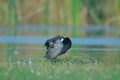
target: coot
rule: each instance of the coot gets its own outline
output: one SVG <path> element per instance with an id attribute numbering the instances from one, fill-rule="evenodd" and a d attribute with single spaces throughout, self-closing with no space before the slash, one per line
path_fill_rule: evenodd
<path id="1" fill-rule="evenodd" d="M 44 45 L 46 46 L 47 51 L 45 55 L 45 57 L 49 59 L 53 59 L 58 58 L 56 57 L 65 53 L 71 48 L 72 44 L 71 40 L 69 39 L 71 38 L 65 37 L 59 35 L 57 36 L 56 36 L 47 40 Z"/>

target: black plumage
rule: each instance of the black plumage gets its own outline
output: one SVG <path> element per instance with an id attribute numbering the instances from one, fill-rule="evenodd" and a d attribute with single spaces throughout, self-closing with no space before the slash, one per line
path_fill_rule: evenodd
<path id="1" fill-rule="evenodd" d="M 72 43 L 70 39 L 71 38 L 61 36 L 57 36 L 52 38 L 51 38 L 46 41 L 45 44 L 47 51 L 45 55 L 46 58 L 51 59 L 55 59 L 56 57 L 65 53 L 69 50 L 67 49 L 70 49 L 72 45 Z"/>

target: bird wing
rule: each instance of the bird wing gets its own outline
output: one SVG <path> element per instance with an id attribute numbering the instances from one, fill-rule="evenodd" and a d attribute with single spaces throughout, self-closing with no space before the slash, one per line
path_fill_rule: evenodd
<path id="1" fill-rule="evenodd" d="M 63 46 L 61 54 L 65 54 L 63 53 L 67 52 L 68 49 L 70 49 L 72 45 L 72 41 L 67 37 L 66 37 L 63 42 Z"/>

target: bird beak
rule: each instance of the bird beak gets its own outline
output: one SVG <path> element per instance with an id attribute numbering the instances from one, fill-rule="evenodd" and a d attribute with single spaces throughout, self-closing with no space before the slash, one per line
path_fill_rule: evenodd
<path id="1" fill-rule="evenodd" d="M 65 40 L 63 39 L 62 37 L 61 41 Z"/>

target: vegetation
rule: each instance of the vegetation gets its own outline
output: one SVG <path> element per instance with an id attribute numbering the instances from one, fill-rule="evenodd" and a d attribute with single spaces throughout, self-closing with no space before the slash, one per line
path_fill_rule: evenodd
<path id="1" fill-rule="evenodd" d="M 76 26 L 83 25 L 88 25 L 90 24 L 99 25 L 97 24 L 102 25 L 100 24 L 107 25 L 120 25 L 119 20 L 120 22 L 119 16 L 120 18 L 120 1 L 118 0 L 97 0 L 43 0 L 30 0 L 32 1 L 26 0 L 0 0 L 0 16 L 1 16 L 0 20 L 0 24 L 31 24 L 56 25 L 65 25 L 72 26 L 72 25 Z"/>
<path id="2" fill-rule="evenodd" d="M 51 27 L 48 26 L 54 26 L 59 27 L 63 26 L 64 27 L 63 29 L 61 32 L 59 29 L 59 34 L 64 33 L 65 35 L 76 36 L 84 36 L 92 34 L 93 35 L 98 34 L 105 33 L 106 36 L 110 36 L 111 35 L 116 36 L 120 36 L 119 32 L 119 28 L 120 22 L 119 18 L 120 16 L 120 1 L 118 0 L 99 0 L 101 1 L 95 0 L 43 0 L 30 0 L 32 1 L 26 0 L 0 0 L 0 16 L 1 16 L 0 20 L 0 24 L 3 26 L 9 25 L 9 27 L 7 31 L 7 34 L 11 35 L 15 35 L 19 34 L 17 28 L 19 27 L 15 25 L 24 25 L 24 29 L 29 27 L 31 25 L 48 25 L 45 27 L 49 30 L 44 32 L 39 35 L 53 35 L 53 31 L 54 30 L 50 30 Z M 85 30 L 84 29 L 85 27 L 86 29 L 86 25 L 105 25 L 100 27 L 104 27 L 104 31 L 96 32 L 94 31 L 90 32 L 90 33 Z M 114 33 L 109 30 L 110 27 L 108 26 L 112 26 L 112 25 L 117 27 L 116 31 Z M 78 30 L 79 26 L 83 28 L 83 29 L 79 29 Z M 65 27 L 66 28 L 68 33 L 67 35 L 66 30 L 64 30 Z M 71 28 L 72 30 L 72 31 L 70 30 Z M 56 31 L 54 32 L 55 34 L 56 32 Z M 4 34 L 6 34 L 5 32 Z M 70 27 L 71 26 L 73 27 Z"/>
<path id="3" fill-rule="evenodd" d="M 12 36 L 51 36 L 60 34 L 65 36 L 76 37 L 106 37 L 110 36 L 115 37 L 119 37 L 120 35 L 119 31 L 120 19 L 120 0 L 0 0 L 0 36 L 5 36 L 3 35 Z M 104 46 L 92 45 L 94 46 L 73 45 L 71 50 L 66 54 L 62 56 L 61 56 L 56 60 L 51 61 L 47 59 L 44 58 L 45 49 L 44 51 L 38 48 L 42 47 L 44 46 L 40 44 L 37 45 L 33 44 L 25 44 L 5 43 L 0 43 L 0 80 L 119 80 L 120 78 L 120 60 L 119 56 L 120 56 L 119 52 L 115 51 L 95 51 L 83 50 L 77 51 L 79 50 L 74 50 L 74 48 L 84 48 L 88 47 L 88 48 L 92 47 L 103 48 L 118 48 L 118 50 L 120 46 Z M 93 27 L 95 27 L 101 30 L 92 30 L 91 28 L 91 24 L 93 29 Z M 86 30 L 85 27 L 89 27 L 90 30 Z M 34 47 L 38 49 L 38 50 L 34 49 L 30 49 Z M 102 30 L 99 28 L 104 27 Z M 94 25 L 100 25 L 98 26 L 93 26 Z M 112 29 L 110 29 L 111 27 L 112 25 Z M 28 47 L 26 48 L 23 47 Z"/>
<path id="4" fill-rule="evenodd" d="M 22 50 L 21 53 L 19 50 L 18 54 L 15 54 L 16 58 L 17 57 L 15 62 L 14 62 L 10 60 L 9 59 L 9 63 L 2 61 L 0 64 L 0 80 L 20 80 L 34 80 L 32 79 L 39 80 L 62 80 L 60 79 L 65 80 L 67 79 L 72 80 L 107 80 L 107 79 L 111 80 L 116 79 L 114 80 L 119 80 L 120 76 L 120 64 L 114 63 L 104 63 L 95 61 L 95 59 L 91 58 L 90 57 L 90 56 L 83 54 L 75 54 L 68 52 L 69 53 L 61 56 L 56 60 L 51 61 L 43 57 L 45 55 L 42 53 L 37 53 L 41 51 L 39 49 L 39 51 L 33 54 L 29 53 L 29 54 L 21 54 Z M 23 60 L 23 56 L 25 57 Z M 26 57 L 24 56 L 26 55 Z"/>
<path id="5" fill-rule="evenodd" d="M 16 50 L 12 49 L 8 49 L 8 52 L 6 53 L 7 50 L 2 50 L 1 48 L 0 61 L 0 80 L 22 80 L 34 80 L 32 79 L 39 80 L 62 80 L 60 79 L 64 80 L 68 79 L 73 80 L 107 80 L 107 79 L 111 80 L 116 79 L 114 80 L 119 80 L 120 76 L 120 67 L 119 52 L 113 52 L 109 53 L 109 51 L 107 52 L 93 51 L 83 50 L 79 50 L 81 51 L 71 49 L 65 54 L 61 56 L 60 56 L 55 60 L 49 60 L 44 57 L 45 53 L 46 50 L 42 49 L 31 49 L 32 47 L 36 47 L 35 48 L 40 46 L 43 47 L 42 45 L 34 45 L 30 44 L 26 46 L 29 49 L 20 49 L 20 46 L 25 48 L 25 44 L 20 44 L 20 45 L 16 45 Z M 73 45 L 73 47 L 77 47 L 78 46 Z M 104 53 L 108 53 L 107 55 Z M 4 44 L 3 46 L 5 47 Z"/>

